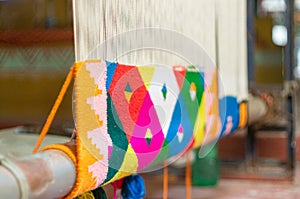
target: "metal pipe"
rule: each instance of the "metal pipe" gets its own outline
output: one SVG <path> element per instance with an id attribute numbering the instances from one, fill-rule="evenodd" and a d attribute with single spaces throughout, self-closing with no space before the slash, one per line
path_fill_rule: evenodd
<path id="1" fill-rule="evenodd" d="M 248 125 L 250 126 L 259 122 L 265 117 L 268 111 L 268 109 L 267 105 L 263 100 L 263 99 L 257 96 L 253 96 L 250 92 L 248 95 Z"/>
<path id="2" fill-rule="evenodd" d="M 254 55 L 254 47 L 255 39 L 254 20 L 255 14 L 254 1 L 252 0 L 247 0 L 247 56 L 248 74 L 248 81 L 251 89 L 252 85 L 255 80 L 255 74 Z"/>
<path id="3" fill-rule="evenodd" d="M 0 192 L 1 198 L 18 199 L 39 199 L 41 198 L 46 199 L 61 198 L 69 193 L 74 185 L 76 177 L 76 170 L 74 165 L 70 158 L 63 152 L 56 150 L 49 150 L 47 151 L 15 159 L 11 159 L 3 156 L 0 159 Z"/>
<path id="4" fill-rule="evenodd" d="M 20 194 L 18 182 L 14 175 L 11 172 L 11 171 L 6 168 L 2 166 L 0 166 L 0 194 L 2 198 L 17 199 L 21 198 L 20 197 Z"/>
<path id="5" fill-rule="evenodd" d="M 255 74 L 254 55 L 255 32 L 254 27 L 255 14 L 254 7 L 254 1 L 252 0 L 247 0 L 247 50 L 248 80 L 248 88 L 252 88 L 255 81 Z M 247 161 L 251 162 L 252 161 L 255 154 L 255 146 L 254 148 L 255 142 L 254 144 L 255 139 L 255 135 L 253 130 L 250 125 L 248 125 L 248 128 L 246 140 L 246 157 Z M 253 111 L 249 110 L 249 113 L 248 117 L 252 120 L 251 122 L 256 120 L 251 119 L 257 116 L 253 115 Z M 253 106 L 250 106 L 251 103 L 249 103 L 249 109 Z M 248 123 L 249 124 L 249 120 Z"/>
<path id="6" fill-rule="evenodd" d="M 293 96 L 294 94 L 292 88 L 292 84 L 294 79 L 294 75 L 293 73 L 295 64 L 294 63 L 294 7 L 294 0 L 285 0 L 286 4 L 286 8 L 285 19 L 287 31 L 287 43 L 284 49 L 284 76 L 285 82 L 286 104 L 286 109 L 288 116 L 287 132 L 288 142 L 288 163 L 291 170 L 291 176 L 295 175 L 294 174 L 295 162 L 295 135 L 294 124 L 293 101 Z"/>

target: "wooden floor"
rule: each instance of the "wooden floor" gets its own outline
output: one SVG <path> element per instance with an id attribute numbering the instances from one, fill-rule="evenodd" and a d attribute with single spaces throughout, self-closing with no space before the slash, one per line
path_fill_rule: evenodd
<path id="1" fill-rule="evenodd" d="M 248 180 L 226 179 L 220 179 L 217 185 L 213 187 L 193 187 L 192 192 L 192 199 L 300 199 L 300 166 L 298 166 L 296 170 L 296 174 L 293 182 L 289 181 L 276 181 Z M 162 199 L 163 192 L 162 175 L 160 174 L 142 174 L 145 181 L 146 187 L 146 199 Z M 168 177 L 170 178 L 168 195 L 168 199 L 184 199 L 186 194 L 185 190 L 184 179 L 183 177 L 178 177 L 171 175 Z M 113 198 L 112 193 L 112 188 L 109 186 L 105 188 L 108 198 Z M 297 164 L 300 165 L 300 162 Z"/>
<path id="2" fill-rule="evenodd" d="M 285 198 L 292 199 L 296 199 L 300 198 L 300 189 L 299 184 L 295 183 L 293 184 L 285 182 L 286 183 L 280 182 L 263 182 L 239 180 L 228 180 L 222 179 L 217 186 L 209 188 L 197 187 L 192 188 L 192 198 L 195 199 L 281 199 Z M 146 178 L 147 190 L 147 198 L 157 199 L 162 198 L 162 190 L 158 183 L 154 184 L 151 179 Z M 185 189 L 184 185 L 170 185 L 169 190 L 169 199 L 178 199 L 185 198 Z"/>

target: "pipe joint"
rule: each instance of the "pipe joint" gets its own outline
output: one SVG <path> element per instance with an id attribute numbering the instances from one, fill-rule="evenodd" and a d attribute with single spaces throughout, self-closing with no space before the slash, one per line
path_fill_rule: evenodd
<path id="1" fill-rule="evenodd" d="M 24 174 L 21 169 L 17 166 L 15 162 L 11 160 L 7 157 L 1 154 L 0 155 L 0 166 L 2 166 L 11 172 L 11 173 L 15 178 L 18 183 L 19 187 L 20 197 L 21 195 L 20 199 L 28 199 L 29 197 L 29 186 L 26 178 Z"/>

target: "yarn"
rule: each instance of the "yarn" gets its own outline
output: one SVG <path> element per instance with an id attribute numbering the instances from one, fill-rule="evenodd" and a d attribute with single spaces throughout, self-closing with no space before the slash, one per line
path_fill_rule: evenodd
<path id="1" fill-rule="evenodd" d="M 87 192 L 75 198 L 76 199 L 107 199 L 106 193 L 105 192 L 103 188 L 102 187 L 98 187 L 97 189 L 90 191 Z"/>
<path id="2" fill-rule="evenodd" d="M 98 188 L 92 191 L 93 195 L 94 195 L 95 199 L 107 199 L 106 193 L 105 192 L 103 188 L 102 187 L 98 187 Z"/>
<path id="3" fill-rule="evenodd" d="M 76 79 L 75 88 L 75 121 L 77 130 L 76 141 L 76 158 L 73 162 L 76 166 L 77 178 L 73 189 L 66 198 L 70 198 L 104 184 L 109 183 L 163 161 L 188 149 L 190 145 L 200 146 L 218 137 L 222 128 L 219 119 L 219 109 L 218 98 L 222 89 L 218 89 L 218 83 L 216 75 L 207 74 L 206 70 L 213 69 L 212 73 L 218 74 L 215 64 L 209 68 L 211 59 L 220 66 L 220 72 L 224 85 L 226 94 L 230 93 L 240 101 L 246 97 L 247 87 L 246 69 L 245 26 L 246 1 L 233 0 L 228 2 L 218 0 L 214 1 L 194 0 L 188 3 L 184 0 L 178 0 L 171 3 L 167 0 L 153 1 L 114 1 L 82 0 L 73 2 L 74 24 L 75 58 L 77 62 L 87 59 L 97 59 L 101 58 L 122 63 L 127 65 L 106 62 L 104 67 L 101 61 L 84 61 Z M 158 41 L 152 42 L 155 34 L 139 37 L 126 38 L 127 47 L 121 39 L 114 42 L 105 43 L 110 38 L 130 30 L 142 29 L 146 27 L 154 27 L 176 31 L 192 39 L 194 43 L 202 46 L 210 59 L 193 51 L 197 57 L 196 62 L 188 59 L 180 53 L 176 56 L 153 50 L 136 51 L 127 54 L 126 47 L 130 50 L 136 49 L 136 43 L 143 43 L 142 50 L 146 42 L 162 44 L 169 39 L 175 44 L 171 49 L 180 52 L 189 52 L 184 48 L 185 40 L 176 41 L 174 35 L 168 38 L 161 32 Z M 145 196 L 144 184 L 139 181 L 137 175 L 126 178 L 129 182 L 124 184 L 124 198 L 141 198 L 142 192 Z M 59 97 L 46 122 L 34 152 L 36 152 L 52 121 L 62 98 Z M 178 70 L 170 70 L 166 67 L 162 67 L 163 72 L 158 72 L 159 68 L 150 67 L 148 63 L 157 63 L 168 66 L 176 65 Z M 178 67 L 178 65 L 195 64 L 205 71 L 196 71 L 191 67 Z M 141 132 L 137 123 L 143 124 L 147 121 L 156 121 L 157 125 L 145 125 Z M 105 71 L 103 77 L 95 78 L 92 71 Z M 105 51 L 96 53 L 98 44 L 104 44 Z M 230 126 L 230 122 L 235 121 L 233 117 L 229 118 L 228 132 L 235 130 Z M 247 112 L 244 106 L 240 106 L 245 111 L 241 119 L 246 118 Z M 86 65 L 100 65 L 97 69 Z M 163 107 L 165 116 L 158 106 Z M 187 178 L 187 185 L 190 186 L 190 179 Z M 142 68 L 135 65 L 148 65 Z M 160 87 L 150 84 L 159 83 Z M 65 147 L 58 150 L 66 151 Z M 172 99 L 172 90 L 175 97 Z"/>
<path id="4" fill-rule="evenodd" d="M 209 141 L 218 138 L 222 129 L 219 111 L 219 101 L 217 95 L 217 80 L 216 71 L 198 71 L 192 66 L 186 67 L 182 82 L 179 77 L 176 68 L 168 67 L 162 69 L 158 67 L 146 67 L 141 69 L 137 66 L 131 66 L 111 63 L 99 60 L 83 61 L 80 65 L 76 65 L 75 97 L 76 147 L 76 165 L 77 177 L 75 186 L 71 193 L 65 198 L 70 198 L 103 185 L 111 183 L 117 180 L 142 170 L 150 170 L 158 166 L 168 158 L 190 149 L 195 146 L 195 138 L 200 135 L 197 143 L 201 145 Z M 167 108 L 164 102 L 168 102 L 170 96 L 175 98 L 168 106 L 173 106 L 169 123 L 159 118 L 160 107 Z M 156 77 L 155 82 L 144 82 L 148 69 L 153 72 L 152 78 Z M 171 86 L 178 88 L 178 95 L 169 96 Z M 232 99 L 236 105 L 233 112 L 238 114 L 239 108 L 236 99 Z M 168 80 L 158 78 L 159 74 L 168 74 Z M 227 125 L 231 133 L 238 125 L 231 126 Z M 133 198 L 129 193 L 136 193 L 132 190 L 123 194 Z M 126 93 L 132 93 L 130 100 L 126 99 Z M 201 121 L 202 125 L 195 129 L 195 125 Z M 205 109 L 201 109 L 201 105 L 205 104 Z M 191 184 L 187 178 L 187 187 Z M 174 82 L 169 80 L 173 78 Z M 163 131 L 166 126 L 169 127 Z M 128 187 L 132 185 L 123 185 Z"/>
<path id="5" fill-rule="evenodd" d="M 123 198 L 124 199 L 142 199 L 146 194 L 145 186 L 144 181 L 142 177 L 138 175 L 133 175 L 126 177 L 124 180 L 122 189 L 121 194 Z"/>
<path id="6" fill-rule="evenodd" d="M 44 125 L 39 137 L 38 141 L 37 141 L 35 146 L 33 150 L 33 154 L 37 152 L 45 137 L 48 131 L 56 113 L 60 105 L 67 90 L 73 78 L 73 76 L 76 72 L 76 64 L 74 64 L 74 65 L 70 70 L 63 85 L 55 102 Z"/>
<path id="7" fill-rule="evenodd" d="M 118 192 L 122 189 L 124 178 L 121 179 L 113 182 L 111 184 L 113 187 L 114 199 L 117 199 L 120 195 L 119 196 L 120 192 Z"/>
<path id="8" fill-rule="evenodd" d="M 95 199 L 95 198 L 91 191 L 87 191 L 89 192 L 84 193 L 81 195 L 75 198 L 76 199 Z"/>

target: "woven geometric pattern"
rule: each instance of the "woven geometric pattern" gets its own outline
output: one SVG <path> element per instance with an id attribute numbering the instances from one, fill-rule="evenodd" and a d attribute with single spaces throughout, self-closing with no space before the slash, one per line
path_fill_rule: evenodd
<path id="1" fill-rule="evenodd" d="M 75 119 L 77 132 L 78 156 L 78 166 L 81 170 L 80 175 L 85 177 L 89 176 L 94 180 L 88 189 L 92 189 L 101 185 L 109 183 L 133 173 L 149 169 L 170 157 L 180 154 L 192 147 L 196 147 L 218 138 L 222 132 L 222 120 L 219 113 L 219 103 L 216 76 L 216 71 L 199 71 L 193 66 L 186 67 L 182 66 L 167 67 L 155 66 L 132 66 L 96 60 L 82 62 L 76 77 L 75 86 Z"/>

